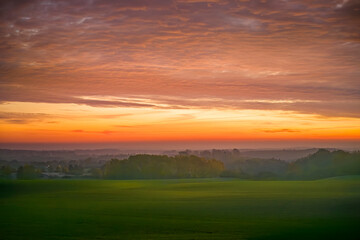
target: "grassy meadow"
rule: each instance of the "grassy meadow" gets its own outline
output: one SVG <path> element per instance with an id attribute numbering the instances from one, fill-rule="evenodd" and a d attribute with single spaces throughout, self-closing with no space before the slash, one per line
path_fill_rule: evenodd
<path id="1" fill-rule="evenodd" d="M 249 181 L 230 179 L 197 179 L 163 180 L 62 180 L 0 181 L 0 239 L 163 239 L 358 239 L 360 231 L 360 177 L 344 177 L 312 181 Z"/>

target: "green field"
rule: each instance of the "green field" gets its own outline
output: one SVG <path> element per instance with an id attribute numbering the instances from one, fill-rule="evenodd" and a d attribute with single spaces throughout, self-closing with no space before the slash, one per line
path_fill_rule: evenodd
<path id="1" fill-rule="evenodd" d="M 150 239 L 358 239 L 360 231 L 360 177 L 349 177 L 310 181 L 248 181 L 228 179 L 147 180 L 124 180 L 120 181 L 110 180 L 64 180 L 0 181 L 0 239 Z"/>

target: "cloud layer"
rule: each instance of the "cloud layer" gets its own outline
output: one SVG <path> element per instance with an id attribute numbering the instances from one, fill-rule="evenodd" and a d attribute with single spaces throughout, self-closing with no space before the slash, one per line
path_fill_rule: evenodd
<path id="1" fill-rule="evenodd" d="M 327 117 L 360 118 L 360 1 L 356 0 L 215 0 L 121 0 L 85 0 L 63 1 L 41 0 L 15 0 L 0 2 L 0 106 L 12 102 L 50 103 L 83 105 L 98 108 L 150 108 L 156 110 L 194 109 L 227 111 L 250 110 L 280 110 L 303 114 L 315 114 Z M 45 116 L 36 115 L 7 115 L 6 123 L 26 123 Z M 266 132 L 295 132 L 290 129 L 280 127 Z M 8 113 L 1 109 L 1 120 Z"/>

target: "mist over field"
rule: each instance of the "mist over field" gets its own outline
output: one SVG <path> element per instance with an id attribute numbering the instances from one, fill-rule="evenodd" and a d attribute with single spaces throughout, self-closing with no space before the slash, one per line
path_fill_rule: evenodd
<path id="1" fill-rule="evenodd" d="M 313 148 L 309 149 L 254 150 L 224 149 L 169 151 L 152 151 L 140 150 L 134 151 L 110 149 L 86 150 L 68 150 L 46 151 L 0 149 L 0 176 L 5 179 L 71 178 L 120 179 L 159 179 L 184 178 L 231 177 L 246 179 L 279 180 L 313 179 L 360 174 L 360 151 L 345 151 L 337 149 L 319 149 Z"/>

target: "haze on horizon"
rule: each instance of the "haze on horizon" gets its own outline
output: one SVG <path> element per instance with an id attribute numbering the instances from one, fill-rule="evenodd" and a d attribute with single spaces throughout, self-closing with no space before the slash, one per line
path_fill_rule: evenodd
<path id="1" fill-rule="evenodd" d="M 146 146 L 153 148 L 204 146 L 249 147 L 360 147 L 360 2 L 356 0 L 206 0 L 121 0 L 83 0 L 67 1 L 29 0 L 25 1 L 1 1 L 0 6 L 0 138 L 0 147 L 33 146 L 30 148 L 77 146 L 111 147 L 116 146 Z"/>

